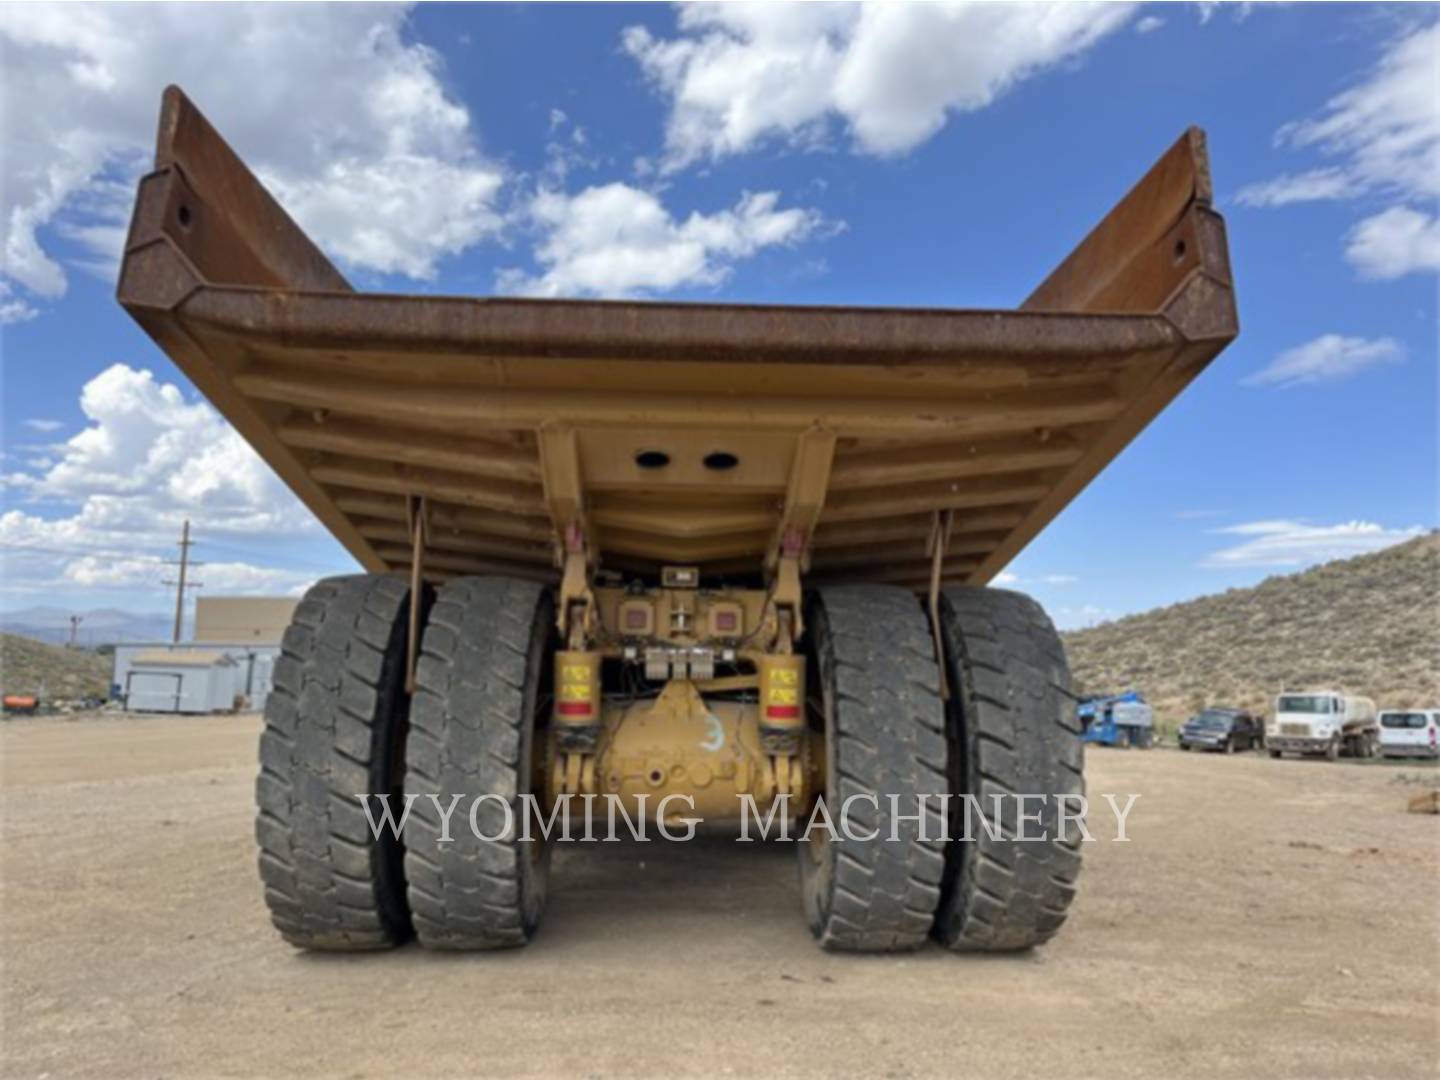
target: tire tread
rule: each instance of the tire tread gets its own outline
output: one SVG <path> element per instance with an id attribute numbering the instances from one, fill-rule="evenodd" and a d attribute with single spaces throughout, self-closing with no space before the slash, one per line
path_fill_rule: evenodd
<path id="1" fill-rule="evenodd" d="M 818 910 L 812 911 L 812 930 L 823 947 L 839 951 L 888 952 L 916 949 L 925 943 L 939 899 L 944 867 L 938 797 L 947 785 L 944 721 L 934 649 L 924 615 L 911 592 L 889 586 L 855 585 L 824 588 L 812 596 L 810 624 L 816 639 L 817 676 L 834 687 L 830 737 L 834 806 L 828 808 L 838 827 L 842 800 L 854 793 L 874 793 L 881 803 L 873 821 L 855 823 L 881 832 L 873 842 L 843 838 L 828 844 L 833 853 L 829 898 L 817 898 Z M 892 824 L 887 796 L 893 792 L 913 814 L 917 795 L 932 795 L 926 841 L 914 822 L 900 822 L 895 830 L 901 840 L 889 841 Z"/>
<path id="2" fill-rule="evenodd" d="M 326 951 L 361 951 L 391 947 L 409 937 L 411 928 L 402 885 L 398 837 L 373 837 L 356 794 L 398 794 L 398 749 L 407 707 L 403 683 L 404 628 L 409 598 L 409 586 L 402 578 L 380 575 L 357 575 L 321 580 L 306 593 L 282 639 L 259 747 L 260 771 L 256 781 L 258 863 L 271 920 L 284 938 L 297 947 Z"/>
<path id="3" fill-rule="evenodd" d="M 1084 795 L 1083 753 L 1068 667 L 1060 639 L 1041 606 L 1025 595 L 997 589 L 950 587 L 942 593 L 942 623 L 952 696 L 949 708 L 954 794 L 974 794 L 990 823 L 991 795 L 1039 794 L 1074 797 Z M 1048 941 L 1065 921 L 1081 868 L 1080 840 L 1058 840 L 1055 804 L 1048 797 L 1039 823 L 1052 837 L 1045 842 L 1016 840 L 1013 813 L 1002 813 L 998 840 L 981 827 L 970 841 L 962 839 L 961 809 L 952 804 L 951 842 L 948 848 L 945 893 L 935 923 L 935 936 L 953 950 L 964 952 L 1021 952 Z"/>

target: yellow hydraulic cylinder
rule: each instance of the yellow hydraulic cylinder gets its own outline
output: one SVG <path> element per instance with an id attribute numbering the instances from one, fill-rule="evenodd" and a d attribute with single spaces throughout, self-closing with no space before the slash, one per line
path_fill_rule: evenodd
<path id="1" fill-rule="evenodd" d="M 759 659 L 760 697 L 761 710 L 760 723 L 762 733 L 771 733 L 782 742 L 798 743 L 798 735 L 804 729 L 805 662 L 803 656 L 794 654 L 765 655 Z M 796 752 L 793 748 L 771 752 Z"/>
<path id="2" fill-rule="evenodd" d="M 776 792 L 805 799 L 804 771 L 801 760 L 805 730 L 805 672 L 803 656 L 792 654 L 765 655 L 759 660 L 760 694 L 759 732 L 761 747 L 768 756 Z"/>
<path id="3" fill-rule="evenodd" d="M 554 718 L 558 728 L 590 728 L 600 723 L 600 654 L 596 652 L 558 651 L 555 657 L 555 695 Z"/>
<path id="4" fill-rule="evenodd" d="M 558 651 L 554 660 L 553 758 L 551 764 L 551 790 L 553 794 L 582 794 L 593 790 L 594 754 L 598 745 L 602 722 L 600 707 L 601 693 L 601 657 L 598 652 L 578 651 Z"/>

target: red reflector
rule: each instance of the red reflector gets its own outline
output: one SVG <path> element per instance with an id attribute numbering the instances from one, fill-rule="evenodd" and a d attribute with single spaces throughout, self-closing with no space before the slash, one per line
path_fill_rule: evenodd
<path id="1" fill-rule="evenodd" d="M 644 629 L 648 622 L 648 614 L 645 610 L 631 609 L 626 611 L 625 616 L 625 625 L 627 629 Z"/>
<path id="2" fill-rule="evenodd" d="M 799 717 L 800 714 L 799 705 L 771 705 L 766 707 L 766 713 L 767 717 L 782 719 L 794 719 Z"/>
<path id="3" fill-rule="evenodd" d="M 560 702 L 557 706 L 558 714 L 564 716 L 589 716 L 592 712 L 592 705 L 588 702 Z"/>
<path id="4" fill-rule="evenodd" d="M 721 632 L 732 632 L 736 630 L 738 621 L 735 612 L 717 612 L 715 618 L 716 629 Z"/>

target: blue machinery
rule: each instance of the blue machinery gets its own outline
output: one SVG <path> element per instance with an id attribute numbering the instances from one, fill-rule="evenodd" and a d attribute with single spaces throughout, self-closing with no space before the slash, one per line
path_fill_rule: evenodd
<path id="1" fill-rule="evenodd" d="M 1076 711 L 1082 726 L 1082 741 L 1110 746 L 1131 746 L 1148 750 L 1153 743 L 1153 713 L 1140 692 L 1134 690 L 1115 695 L 1082 698 Z"/>

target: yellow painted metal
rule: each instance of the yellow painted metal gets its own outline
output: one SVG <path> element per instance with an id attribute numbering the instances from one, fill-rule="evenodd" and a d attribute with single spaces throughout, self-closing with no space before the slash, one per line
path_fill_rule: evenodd
<path id="1" fill-rule="evenodd" d="M 767 592 L 752 589 L 694 590 L 649 589 L 639 593 L 626 589 L 602 586 L 594 589 L 597 618 L 597 647 L 609 655 L 619 655 L 626 640 L 675 644 L 709 644 L 718 648 L 733 647 L 740 659 L 759 654 L 778 631 L 774 607 Z M 627 627 L 626 611 L 648 609 L 649 617 L 644 626 Z M 737 628 L 727 633 L 714 630 L 722 614 L 738 614 Z"/>
<path id="2" fill-rule="evenodd" d="M 796 654 L 783 655 L 767 655 L 759 660 L 760 695 L 763 721 L 767 727 L 798 732 L 804 725 L 805 661 L 803 656 Z"/>
<path id="3" fill-rule="evenodd" d="M 644 814 L 653 818 L 661 800 L 670 795 L 690 796 L 695 814 L 708 822 L 733 822 L 741 816 L 741 796 L 750 795 L 761 813 L 767 812 L 777 791 L 774 773 L 760 739 L 758 710 L 753 703 L 704 699 L 692 681 L 680 679 L 669 682 L 656 698 L 632 704 L 606 702 L 605 729 L 597 759 L 595 775 L 598 793 L 620 797 L 633 817 Z M 796 773 L 803 773 L 811 759 L 822 755 L 802 753 L 796 756 Z"/>
<path id="4" fill-rule="evenodd" d="M 563 650 L 557 652 L 555 658 L 556 722 L 562 724 L 589 725 L 598 722 L 601 685 L 600 674 L 600 654 L 596 652 Z"/>

